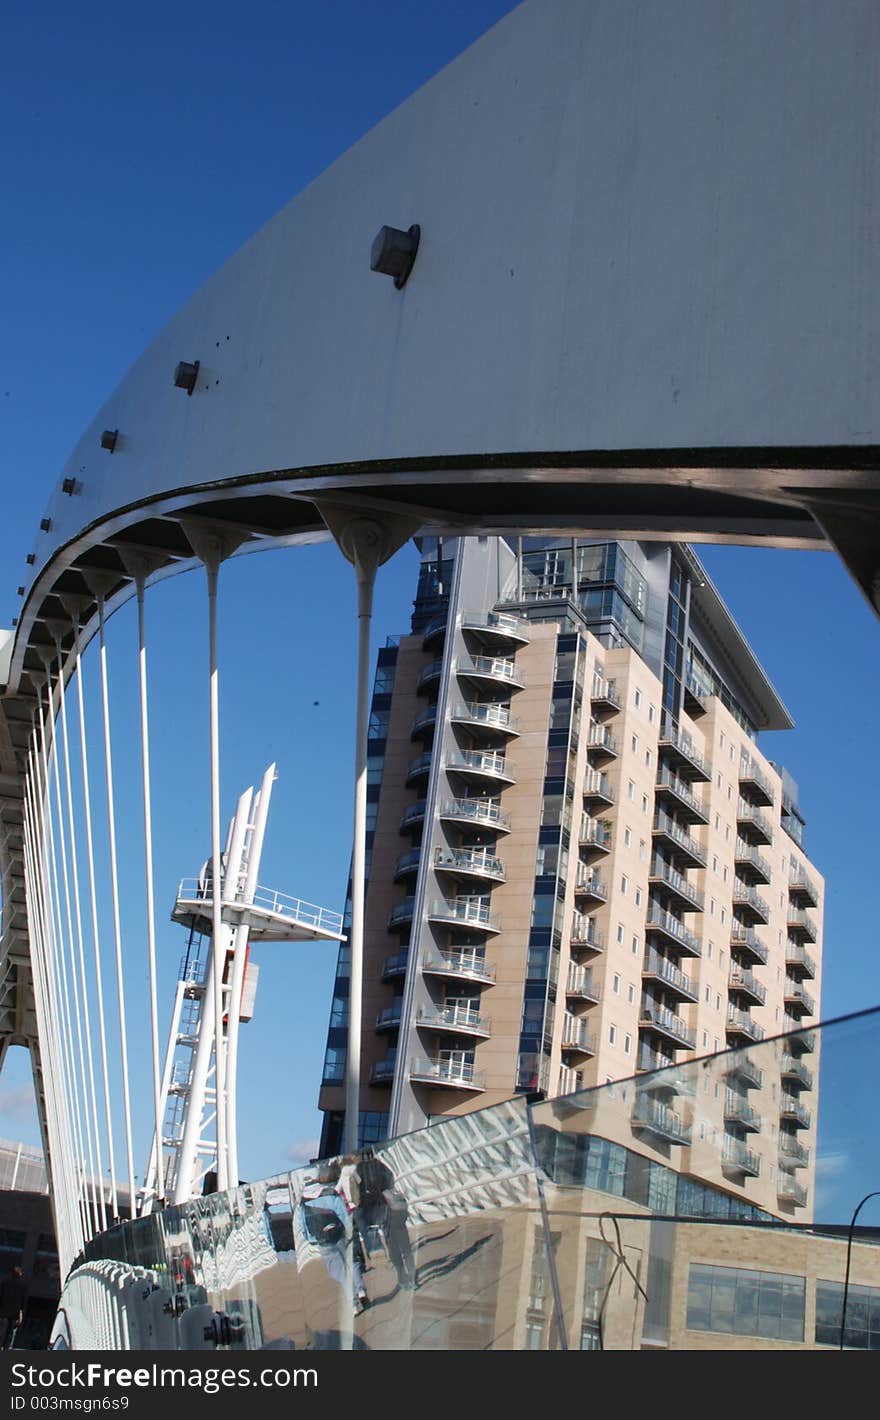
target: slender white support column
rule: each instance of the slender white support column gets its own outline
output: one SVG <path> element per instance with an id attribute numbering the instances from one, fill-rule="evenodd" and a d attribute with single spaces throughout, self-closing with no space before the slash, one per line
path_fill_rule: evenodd
<path id="1" fill-rule="evenodd" d="M 76 677 L 79 719 L 81 768 L 83 781 L 85 825 L 93 948 L 105 1118 L 110 1178 L 110 1197 L 111 1217 L 118 1217 L 118 1199 L 107 1042 L 99 925 L 97 903 L 95 863 L 89 768 L 85 723 L 84 693 L 78 622 L 75 622 Z"/>
<path id="2" fill-rule="evenodd" d="M 126 1019 L 124 976 L 120 911 L 114 786 L 112 762 L 109 687 L 105 630 L 105 607 L 103 594 L 98 594 L 99 627 L 99 652 L 101 679 L 105 777 L 106 784 L 112 909 L 114 934 L 118 1025 L 119 1031 L 127 1174 L 129 1183 L 131 1216 L 135 1217 L 136 1203 Z"/>
<path id="3" fill-rule="evenodd" d="M 157 988 L 151 789 L 148 713 L 145 619 L 145 577 L 141 571 L 136 576 L 138 628 L 139 691 L 142 762 L 142 789 L 145 854 L 145 873 L 151 1044 L 154 1115 L 157 1156 L 157 1178 L 161 1182 L 164 1177 L 162 1142 L 162 1101 Z"/>
<path id="4" fill-rule="evenodd" d="M 162 1095 L 163 1103 L 167 1101 L 171 1084 L 171 1075 L 186 983 L 183 979 L 177 982 L 162 1076 Z M 154 1132 L 145 1178 L 145 1196 L 165 1196 L 166 1180 L 157 1178 L 157 1148 L 156 1137 Z"/>
<path id="5" fill-rule="evenodd" d="M 223 1018 L 223 975 L 226 939 L 222 926 L 222 904 L 223 888 L 221 858 L 219 721 L 219 677 L 217 647 L 217 593 L 220 556 L 204 556 L 207 580 L 209 627 L 209 711 L 211 810 L 212 910 L 212 969 L 215 1063 L 217 1160 L 217 1187 L 221 1192 L 229 1186 L 229 1170 L 225 1089 L 226 1085 L 226 1061 Z"/>

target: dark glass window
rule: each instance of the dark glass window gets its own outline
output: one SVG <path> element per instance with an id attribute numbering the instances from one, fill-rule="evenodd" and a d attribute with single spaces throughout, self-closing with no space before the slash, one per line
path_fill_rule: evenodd
<path id="1" fill-rule="evenodd" d="M 794 1341 L 804 1341 L 805 1278 L 791 1275 L 697 1264 L 691 1264 L 689 1275 L 687 1324 L 690 1329 Z"/>
<path id="2" fill-rule="evenodd" d="M 880 1350 L 880 1289 L 863 1286 L 856 1286 L 851 1283 L 848 1290 L 844 1344 L 845 1348 Z M 819 1279 L 817 1283 L 816 1298 L 815 1342 L 819 1345 L 839 1346 L 844 1284 Z"/>

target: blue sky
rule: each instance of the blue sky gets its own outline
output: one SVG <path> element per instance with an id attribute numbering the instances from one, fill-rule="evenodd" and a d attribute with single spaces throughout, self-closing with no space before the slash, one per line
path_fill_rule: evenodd
<path id="1" fill-rule="evenodd" d="M 456 0 L 415 5 L 398 0 L 214 4 L 209 11 L 161 3 L 145 7 L 49 1 L 39 8 L 8 7 L 0 47 L 0 120 L 5 139 L 6 220 L 0 233 L 0 448 L 3 488 L 0 551 L 0 624 L 10 624 L 32 534 L 58 470 L 93 412 L 177 307 L 272 214 L 364 132 L 512 7 L 500 0 Z M 823 1014 L 827 1017 L 880 1001 L 872 893 L 876 856 L 878 648 L 876 623 L 833 555 L 704 548 L 701 555 L 797 722 L 796 730 L 764 745 L 800 782 L 809 853 L 829 879 Z M 273 757 L 280 768 L 262 873 L 266 884 L 341 908 L 349 852 L 352 745 L 353 589 L 332 547 L 246 557 L 224 569 L 221 615 L 224 812 Z M 167 921 L 177 877 L 196 871 L 208 843 L 203 588 L 193 575 L 163 584 L 150 595 L 160 975 L 163 1002 L 169 1004 L 184 935 Z M 333 949 L 266 949 L 255 1022 L 242 1031 L 242 1172 L 251 1178 L 282 1168 L 308 1150 L 318 1133 L 316 1099 L 333 972 Z M 142 889 L 136 822 L 136 746 L 124 736 L 134 698 L 134 617 L 129 607 L 111 625 L 112 676 L 118 705 L 120 796 L 131 817 L 126 932 L 138 963 Z M 416 554 L 408 547 L 382 572 L 375 620 L 376 642 L 407 628 Z M 11 1057 L 0 1087 L 0 1135 L 37 1141 L 25 1061 Z M 131 1000 L 142 998 L 143 968 L 132 965 Z M 95 667 L 88 664 L 87 701 L 94 708 Z M 147 1051 L 142 1024 L 134 1030 L 136 1052 Z"/>

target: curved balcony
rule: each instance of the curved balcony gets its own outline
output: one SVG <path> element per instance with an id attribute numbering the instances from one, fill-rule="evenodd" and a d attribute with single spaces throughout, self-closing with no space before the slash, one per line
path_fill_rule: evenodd
<path id="1" fill-rule="evenodd" d="M 652 861 L 649 874 L 649 881 L 652 886 L 662 888 L 665 893 L 672 898 L 681 911 L 704 911 L 704 894 L 667 863 L 655 856 Z"/>
<path id="2" fill-rule="evenodd" d="M 457 1005 L 418 1008 L 417 1023 L 419 1027 L 436 1031 L 467 1035 L 486 1039 L 491 1034 L 490 1021 L 476 1010 L 456 1004 Z"/>
<path id="3" fill-rule="evenodd" d="M 747 1100 L 735 1091 L 727 1088 L 725 1096 L 724 1119 L 750 1132 L 760 1132 L 762 1124 L 762 1118 L 758 1111 L 749 1105 Z"/>
<path id="4" fill-rule="evenodd" d="M 599 820 L 584 814 L 581 818 L 578 839 L 582 853 L 599 853 L 606 854 L 611 851 L 613 844 L 613 835 L 610 823 L 606 820 Z"/>
<path id="5" fill-rule="evenodd" d="M 768 948 L 758 938 L 754 930 L 734 921 L 731 926 L 730 939 L 731 949 L 750 964 L 766 964 L 768 960 Z"/>
<path id="6" fill-rule="evenodd" d="M 784 1003 L 788 1012 L 800 1016 L 806 1015 L 811 1016 L 815 1015 L 815 1003 L 813 997 L 799 984 L 786 977 L 784 985 Z"/>
<path id="7" fill-rule="evenodd" d="M 735 849 L 735 861 L 736 871 L 743 880 L 749 883 L 769 884 L 771 880 L 772 870 L 768 861 L 760 854 L 756 848 L 738 837 Z"/>
<path id="8" fill-rule="evenodd" d="M 489 612 L 467 611 L 462 614 L 461 625 L 462 631 L 470 633 L 485 645 L 499 647 L 528 645 L 530 638 L 528 622 L 511 613 L 493 611 Z"/>
<path id="9" fill-rule="evenodd" d="M 652 1134 L 666 1143 L 688 1146 L 691 1142 L 691 1127 L 669 1106 L 655 1099 L 647 1092 L 638 1092 L 631 1119 L 633 1129 Z"/>
<path id="10" fill-rule="evenodd" d="M 476 949 L 452 949 L 427 957 L 421 969 L 425 975 L 447 979 L 462 980 L 472 983 L 487 985 L 495 984 L 495 969 L 488 965 L 482 953 Z"/>
<path id="11" fill-rule="evenodd" d="M 518 719 L 512 715 L 508 706 L 492 702 L 469 702 L 463 701 L 453 705 L 450 716 L 452 723 L 465 725 L 474 730 L 491 733 L 493 737 L 500 735 L 510 738 L 519 736 Z"/>
<path id="12" fill-rule="evenodd" d="M 507 764 L 504 754 L 490 751 L 451 751 L 446 758 L 446 770 L 467 780 L 475 783 L 489 782 L 498 783 L 507 786 L 515 783 L 515 777 Z"/>
<path id="13" fill-rule="evenodd" d="M 802 978 L 814 979 L 816 974 L 816 966 L 814 960 L 806 951 L 804 947 L 790 941 L 786 943 L 785 958 L 787 967 L 797 970 Z"/>
<path id="14" fill-rule="evenodd" d="M 772 807 L 775 801 L 774 790 L 768 777 L 764 774 L 755 761 L 746 756 L 741 759 L 739 774 L 739 783 L 747 792 L 747 797 L 754 803 L 768 807 Z"/>
<path id="15" fill-rule="evenodd" d="M 409 953 L 409 948 L 404 948 L 384 960 L 382 970 L 382 981 L 389 981 L 406 975 Z"/>
<path id="16" fill-rule="evenodd" d="M 563 1019 L 560 1042 L 562 1051 L 580 1054 L 586 1056 L 596 1054 L 596 1039 L 588 1030 L 585 1020 L 566 1013 Z"/>
<path id="17" fill-rule="evenodd" d="M 469 877 L 503 883 L 505 876 L 504 864 L 490 849 L 481 847 L 441 848 L 435 848 L 434 864 L 435 870 L 447 872 L 458 878 Z"/>
<path id="18" fill-rule="evenodd" d="M 722 1169 L 727 1172 L 754 1177 L 759 1177 L 761 1169 L 761 1162 L 760 1157 L 748 1149 L 743 1142 L 726 1134 L 723 1139 L 722 1154 Z"/>
<path id="19" fill-rule="evenodd" d="M 619 755 L 619 742 L 616 736 L 605 726 L 597 722 L 591 722 L 587 742 L 588 750 L 592 760 L 601 759 L 609 760 L 615 758 Z"/>
<path id="20" fill-rule="evenodd" d="M 432 737 L 436 729 L 437 707 L 436 703 L 432 703 L 418 715 L 412 726 L 410 738 L 414 740 L 427 740 Z"/>
<path id="21" fill-rule="evenodd" d="M 693 1050 L 696 1043 L 696 1032 L 689 1027 L 684 1020 L 674 1012 L 652 1001 L 644 1001 L 640 1009 L 639 1024 L 642 1029 L 649 1030 L 666 1038 L 678 1046 Z"/>
<path id="22" fill-rule="evenodd" d="M 764 1029 L 747 1013 L 729 1005 L 727 1017 L 726 1030 L 729 1038 L 743 1038 L 755 1042 L 762 1040 L 765 1034 Z"/>
<path id="23" fill-rule="evenodd" d="M 375 1026 L 376 1032 L 398 1029 L 401 1022 L 402 1001 L 398 1000 L 392 1005 L 380 1011 L 377 1016 Z"/>
<path id="24" fill-rule="evenodd" d="M 484 1073 L 477 1070 L 472 1062 L 443 1059 L 432 1060 L 415 1058 L 410 1063 L 410 1079 L 414 1082 L 477 1092 L 484 1090 Z"/>
<path id="25" fill-rule="evenodd" d="M 802 1105 L 798 1097 L 792 1093 L 783 1092 L 780 1099 L 780 1117 L 791 1124 L 795 1128 L 809 1128 L 811 1124 L 811 1111 Z"/>
<path id="26" fill-rule="evenodd" d="M 665 762 L 674 767 L 682 778 L 691 781 L 711 782 L 711 772 L 705 760 L 688 734 L 669 720 L 664 718 L 659 739 L 659 746 Z"/>
<path id="27" fill-rule="evenodd" d="M 787 928 L 789 933 L 800 937 L 814 944 L 817 936 L 817 928 L 815 923 L 804 909 L 800 909 L 790 906 L 787 913 Z"/>
<path id="28" fill-rule="evenodd" d="M 389 1085 L 393 1082 L 396 1066 L 396 1059 L 385 1059 L 375 1062 L 372 1066 L 370 1074 L 370 1083 L 377 1085 Z"/>
<path id="29" fill-rule="evenodd" d="M 812 1090 L 814 1081 L 813 1074 L 796 1056 L 788 1053 L 783 1053 L 780 1063 L 780 1073 L 783 1080 L 790 1084 L 794 1084 L 806 1090 Z"/>
<path id="30" fill-rule="evenodd" d="M 655 902 L 650 902 L 646 922 L 646 931 L 660 936 L 673 943 L 682 951 L 691 956 L 697 957 L 701 955 L 702 947 L 700 940 L 692 933 L 672 914 L 663 910 Z"/>
<path id="31" fill-rule="evenodd" d="M 664 986 L 669 993 L 686 1002 L 695 1003 L 698 999 L 698 989 L 695 983 L 672 962 L 652 949 L 648 949 L 644 956 L 642 970 L 643 980 Z"/>
<path id="32" fill-rule="evenodd" d="M 491 913 L 488 899 L 460 897 L 452 900 L 436 900 L 431 903 L 428 910 L 429 920 L 455 926 L 495 934 L 501 930 L 500 919 Z"/>
<path id="33" fill-rule="evenodd" d="M 401 902 L 394 905 L 391 910 L 388 920 L 388 930 L 398 930 L 404 926 L 408 927 L 412 923 L 414 908 L 414 896 L 408 896 Z"/>
<path id="34" fill-rule="evenodd" d="M 590 770 L 584 775 L 583 796 L 585 802 L 597 803 L 607 806 L 613 805 L 615 801 L 614 792 L 605 773 L 595 770 Z"/>
<path id="35" fill-rule="evenodd" d="M 818 890 L 806 873 L 802 866 L 793 863 L 790 868 L 789 879 L 789 894 L 794 900 L 802 905 L 817 907 L 819 900 Z"/>
<path id="36" fill-rule="evenodd" d="M 505 833 L 510 832 L 511 820 L 510 814 L 501 810 L 500 799 L 462 796 L 442 801 L 439 812 L 441 820 L 475 826 L 482 826 Z"/>
<path id="37" fill-rule="evenodd" d="M 430 620 L 423 631 L 423 646 L 426 650 L 433 645 L 442 644 L 445 638 L 447 627 L 448 615 L 446 611 Z"/>
<path id="38" fill-rule="evenodd" d="M 417 876 L 421 855 L 421 848 L 414 848 L 400 855 L 395 866 L 394 875 L 394 880 L 398 881 L 407 876 Z"/>
<path id="39" fill-rule="evenodd" d="M 477 656 L 457 658 L 452 668 L 459 678 L 470 682 L 480 688 L 503 686 L 511 691 L 522 689 L 524 682 L 513 659 L 505 657 Z"/>
<path id="40" fill-rule="evenodd" d="M 749 970 L 734 964 L 730 968 L 728 985 L 731 996 L 743 997 L 751 1003 L 762 1005 L 766 1002 L 766 989 Z"/>
<path id="41" fill-rule="evenodd" d="M 590 697 L 591 705 L 594 711 L 600 713 L 614 713 L 620 709 L 621 703 L 615 680 L 594 676 L 591 687 Z"/>
<path id="42" fill-rule="evenodd" d="M 569 963 L 565 991 L 567 997 L 578 1000 L 597 1004 L 601 997 L 601 989 L 593 982 L 591 969 Z"/>
<path id="43" fill-rule="evenodd" d="M 596 902 L 606 902 L 608 894 L 608 890 L 606 882 L 596 874 L 592 872 L 578 872 L 574 887 L 575 897 Z"/>
<path id="44" fill-rule="evenodd" d="M 426 799 L 420 799 L 406 807 L 400 820 L 399 831 L 405 833 L 412 831 L 423 824 L 426 810 Z"/>
<path id="45" fill-rule="evenodd" d="M 432 752 L 424 752 L 410 761 L 406 773 L 406 784 L 411 784 L 420 779 L 427 778 L 430 773 L 432 758 Z"/>
<path id="46" fill-rule="evenodd" d="M 764 925 L 769 922 L 770 911 L 767 902 L 751 886 L 736 879 L 734 883 L 732 898 L 734 906 L 737 910 L 741 918 Z"/>
<path id="47" fill-rule="evenodd" d="M 422 670 L 417 681 L 417 691 L 420 692 L 436 685 L 441 678 L 443 665 L 442 658 L 438 658 L 428 663 Z"/>
<path id="48" fill-rule="evenodd" d="M 652 829 L 653 838 L 662 842 L 671 853 L 675 855 L 680 866 L 687 868 L 705 868 L 707 860 L 706 853 L 698 841 L 660 808 L 655 813 Z"/>
<path id="49" fill-rule="evenodd" d="M 680 818 L 692 825 L 709 825 L 709 814 L 687 783 L 670 769 L 661 766 L 655 782 L 655 799 L 664 800 L 674 807 Z"/>
<path id="50" fill-rule="evenodd" d="M 781 1165 L 795 1168 L 808 1167 L 810 1159 L 810 1150 L 799 1143 L 795 1136 L 780 1133 L 778 1140 L 779 1160 Z"/>
<path id="51" fill-rule="evenodd" d="M 588 915 L 575 912 L 573 916 L 569 945 L 572 952 L 578 953 L 589 951 L 595 953 L 605 950 L 605 939 L 603 934 L 595 925 L 594 919 Z"/>
<path id="52" fill-rule="evenodd" d="M 773 830 L 765 815 L 757 809 L 740 797 L 737 810 L 737 825 L 739 834 L 749 842 L 755 842 L 766 845 L 771 845 L 773 841 Z"/>

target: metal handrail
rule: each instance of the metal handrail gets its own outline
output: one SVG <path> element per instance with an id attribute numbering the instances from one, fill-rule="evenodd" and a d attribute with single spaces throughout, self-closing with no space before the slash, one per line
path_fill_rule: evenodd
<path id="1" fill-rule="evenodd" d="M 470 673 L 478 674 L 505 681 L 517 681 L 516 666 L 514 659 L 506 657 L 490 657 L 477 655 L 464 658 L 456 658 L 453 668 L 457 673 L 466 675 Z"/>
<path id="2" fill-rule="evenodd" d="M 451 751 L 446 758 L 446 767 L 453 770 L 470 769 L 501 775 L 506 775 L 506 758 L 504 754 L 494 751 Z"/>
<path id="3" fill-rule="evenodd" d="M 613 803 L 614 797 L 607 774 L 603 771 L 591 770 L 584 775 L 583 792 L 584 796 L 588 796 L 593 792 L 601 794 Z"/>
<path id="4" fill-rule="evenodd" d="M 457 974 L 494 980 L 495 976 L 495 969 L 487 963 L 484 956 L 475 949 L 459 949 L 429 955 L 424 960 L 422 970 L 446 972 L 452 975 Z"/>
<path id="5" fill-rule="evenodd" d="M 755 1175 L 760 1173 L 761 1158 L 750 1150 L 739 1140 L 725 1134 L 722 1145 L 722 1155 L 724 1160 L 744 1168 Z"/>
<path id="6" fill-rule="evenodd" d="M 732 947 L 748 947 L 765 965 L 768 959 L 768 947 L 759 940 L 753 929 L 744 927 L 739 924 L 735 923 L 731 926 L 730 941 Z"/>
<path id="7" fill-rule="evenodd" d="M 474 898 L 458 898 L 451 901 L 443 899 L 432 901 L 428 915 L 446 920 L 460 921 L 477 925 L 500 927 L 500 919 L 491 913 L 488 901 Z"/>
<path id="8" fill-rule="evenodd" d="M 419 1079 L 434 1079 L 454 1083 L 482 1086 L 484 1077 L 483 1072 L 477 1070 L 471 1062 L 458 1062 L 447 1060 L 432 1060 L 415 1058 L 410 1061 L 410 1076 Z"/>
<path id="9" fill-rule="evenodd" d="M 769 916 L 769 908 L 767 903 L 754 888 L 745 883 L 741 879 L 735 878 L 734 883 L 732 897 L 734 904 L 748 904 L 766 920 Z"/>
<path id="10" fill-rule="evenodd" d="M 690 995 L 695 995 L 695 989 L 689 977 L 666 958 L 662 957 L 656 950 L 649 948 L 645 953 L 643 960 L 643 972 L 656 975 L 669 984 L 677 987 L 684 992 Z"/>
<path id="11" fill-rule="evenodd" d="M 658 878 L 677 891 L 683 896 L 696 905 L 695 910 L 703 910 L 705 902 L 705 894 L 688 882 L 686 878 L 655 854 L 651 864 L 649 876 L 653 878 Z"/>
<path id="12" fill-rule="evenodd" d="M 755 1040 L 764 1039 L 765 1031 L 750 1015 L 729 1005 L 727 1017 L 728 1026 L 743 1033 Z"/>
<path id="13" fill-rule="evenodd" d="M 675 917 L 652 902 L 649 906 L 648 914 L 646 920 L 646 928 L 654 927 L 663 930 L 689 948 L 694 954 L 701 954 L 701 941 L 692 933 Z"/>
<path id="14" fill-rule="evenodd" d="M 664 1134 L 672 1136 L 683 1144 L 689 1143 L 691 1139 L 691 1127 L 685 1123 L 677 1113 L 668 1106 L 657 1101 L 644 1091 L 640 1091 L 636 1097 L 632 1117 L 634 1122 L 661 1130 Z"/>
<path id="15" fill-rule="evenodd" d="M 462 615 L 461 625 L 463 629 L 480 629 L 495 630 L 501 632 L 511 632 L 525 640 L 528 640 L 528 621 L 511 613 L 492 611 L 465 611 Z"/>
<path id="16" fill-rule="evenodd" d="M 748 1124 L 760 1129 L 762 1118 L 758 1111 L 751 1106 L 743 1097 L 733 1090 L 727 1089 L 725 1095 L 725 1116 L 735 1119 L 741 1123 Z"/>
<path id="17" fill-rule="evenodd" d="M 693 792 L 688 784 L 668 768 L 664 767 L 659 770 L 655 784 L 655 788 L 667 787 L 675 793 L 697 813 L 702 817 L 706 818 L 706 812 L 701 802 Z"/>
<path id="18" fill-rule="evenodd" d="M 281 917 L 306 927 L 310 927 L 338 935 L 342 933 L 343 915 L 295 897 L 258 885 L 250 898 L 226 898 L 221 896 L 221 906 L 240 908 L 254 907 Z M 199 902 L 205 905 L 212 903 L 211 883 L 195 878 L 185 878 L 179 881 L 176 900 L 184 902 Z"/>
<path id="19" fill-rule="evenodd" d="M 601 995 L 600 988 L 593 983 L 591 969 L 574 963 L 569 963 L 566 985 L 566 993 L 589 995 L 592 999 L 599 1001 Z"/>
<path id="20" fill-rule="evenodd" d="M 429 1026 L 450 1026 L 489 1033 L 490 1021 L 473 1008 L 459 1005 L 452 1006 L 420 1007 L 417 1014 L 417 1023 Z"/>
<path id="21" fill-rule="evenodd" d="M 501 809 L 500 800 L 489 798 L 471 798 L 464 796 L 444 800 L 441 805 L 440 816 L 464 818 L 496 826 L 510 826 L 511 815 Z"/>
<path id="22" fill-rule="evenodd" d="M 467 869 L 484 872 L 492 877 L 503 878 L 505 870 L 503 861 L 495 855 L 490 849 L 481 847 L 473 848 L 452 848 L 436 847 L 434 861 L 435 867 Z"/>
<path id="23" fill-rule="evenodd" d="M 509 707 L 500 704 L 490 703 L 483 704 L 461 701 L 452 706 L 450 717 L 453 721 L 465 720 L 486 725 L 492 728 L 515 730 L 518 724 L 518 719 L 512 716 Z"/>
<path id="24" fill-rule="evenodd" d="M 762 1005 L 766 1002 L 766 987 L 756 979 L 753 973 L 736 965 L 732 965 L 729 974 L 729 986 L 735 988 L 741 988 L 748 991 L 758 998 Z"/>
<path id="25" fill-rule="evenodd" d="M 707 859 L 706 850 L 689 834 L 667 814 L 661 809 L 656 810 L 652 827 L 652 831 L 665 833 L 676 841 L 692 855 L 705 865 Z"/>
<path id="26" fill-rule="evenodd" d="M 665 745 L 671 745 L 687 758 L 705 774 L 709 773 L 706 761 L 696 748 L 690 736 L 668 719 L 664 717 L 661 727 L 659 742 L 661 748 Z"/>
<path id="27" fill-rule="evenodd" d="M 619 707 L 621 703 L 614 679 L 604 679 L 594 675 L 591 688 L 591 700 L 604 700 Z"/>
<path id="28" fill-rule="evenodd" d="M 667 1008 L 650 1001 L 642 1002 L 640 1016 L 641 1020 L 665 1029 L 693 1049 L 696 1043 L 696 1031 L 689 1028 L 681 1017 Z"/>
<path id="29" fill-rule="evenodd" d="M 575 886 L 575 894 L 591 895 L 603 900 L 607 899 L 608 891 L 606 882 L 594 872 L 579 873 L 576 877 Z"/>
<path id="30" fill-rule="evenodd" d="M 598 722 L 591 722 L 588 739 L 588 746 L 592 748 L 604 748 L 615 754 L 619 753 L 619 739 L 607 727 Z"/>

